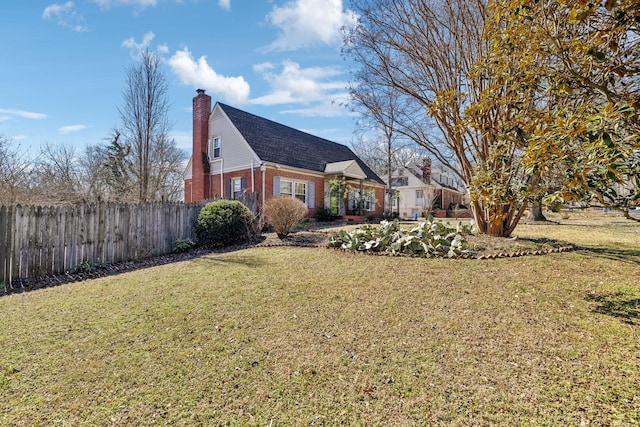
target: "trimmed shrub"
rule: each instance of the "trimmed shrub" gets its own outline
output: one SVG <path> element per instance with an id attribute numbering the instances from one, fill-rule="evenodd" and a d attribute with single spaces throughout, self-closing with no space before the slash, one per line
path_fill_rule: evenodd
<path id="1" fill-rule="evenodd" d="M 307 215 L 308 209 L 304 203 L 298 199 L 285 196 L 281 196 L 268 200 L 265 207 L 265 214 L 267 215 L 269 223 L 273 226 L 278 237 L 281 239 L 285 238 L 290 232 L 292 227 L 304 219 Z"/>
<path id="2" fill-rule="evenodd" d="M 254 225 L 255 216 L 245 205 L 238 201 L 234 200 L 219 200 L 206 204 L 199 213 L 195 226 L 195 231 L 199 244 L 208 247 L 218 247 L 253 240 L 256 236 Z"/>

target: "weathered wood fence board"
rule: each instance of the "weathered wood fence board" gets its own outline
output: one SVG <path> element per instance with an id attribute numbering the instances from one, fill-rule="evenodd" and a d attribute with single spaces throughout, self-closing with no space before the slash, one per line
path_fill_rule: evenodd
<path id="1" fill-rule="evenodd" d="M 164 254 L 172 251 L 176 240 L 180 238 L 194 238 L 192 226 L 200 210 L 208 202 L 190 203 L 159 203 L 132 205 L 111 203 L 95 205 L 90 204 L 62 207 L 0 206 L 0 285 L 12 287 L 49 275 L 72 271 L 82 264 L 109 264 Z"/>

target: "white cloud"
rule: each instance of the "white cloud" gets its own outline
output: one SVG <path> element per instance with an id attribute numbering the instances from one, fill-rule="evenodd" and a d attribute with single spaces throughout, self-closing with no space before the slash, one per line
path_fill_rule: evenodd
<path id="1" fill-rule="evenodd" d="M 341 103 L 341 99 L 345 99 L 349 95 L 346 93 L 341 94 L 335 94 L 327 97 L 320 103 L 307 108 L 289 109 L 281 111 L 280 114 L 290 114 L 308 117 L 330 117 L 357 116 L 357 113 L 351 112 Z"/>
<path id="2" fill-rule="evenodd" d="M 133 6 L 137 10 L 143 10 L 148 7 L 154 7 L 158 4 L 158 0 L 90 0 L 96 4 L 102 9 L 110 9 L 111 7 L 123 5 L 126 6 Z"/>
<path id="3" fill-rule="evenodd" d="M 59 4 L 55 3 L 45 8 L 41 17 L 46 20 L 55 20 L 58 25 L 79 32 L 86 32 L 88 29 L 84 17 L 75 10 L 75 5 L 73 1 L 67 1 L 65 4 Z"/>
<path id="4" fill-rule="evenodd" d="M 59 128 L 58 130 L 60 134 L 64 135 L 70 133 L 80 131 L 86 128 L 86 126 L 84 125 L 67 125 L 69 126 L 64 126 Z"/>
<path id="5" fill-rule="evenodd" d="M 157 47 L 157 51 L 162 54 L 166 54 L 169 53 L 169 49 L 167 45 L 166 46 L 166 42 L 165 44 L 160 45 Z"/>
<path id="6" fill-rule="evenodd" d="M 328 80 L 344 73 L 337 67 L 317 67 L 301 68 L 299 64 L 286 59 L 282 64 L 282 69 L 279 74 L 274 72 L 275 66 L 270 63 L 257 64 L 252 68 L 269 83 L 271 90 L 269 94 L 251 100 L 252 104 L 269 105 L 274 105 L 292 103 L 299 103 L 306 104 L 314 102 L 321 102 L 331 98 L 336 90 L 343 91 L 348 83 Z"/>
<path id="7" fill-rule="evenodd" d="M 292 0 L 281 7 L 275 6 L 267 16 L 269 22 L 280 29 L 280 33 L 275 41 L 266 47 L 266 51 L 290 51 L 317 44 L 338 45 L 342 41 L 341 28 L 355 24 L 357 20 L 357 14 L 349 9 L 343 10 L 342 0 Z"/>
<path id="8" fill-rule="evenodd" d="M 140 52 L 148 48 L 151 43 L 155 37 L 155 35 L 151 30 L 144 35 L 142 40 L 140 43 L 136 42 L 134 38 L 132 37 L 125 40 L 121 43 L 121 46 L 131 49 L 133 56 L 137 56 Z"/>
<path id="9" fill-rule="evenodd" d="M 255 64 L 253 67 L 254 72 L 262 74 L 263 73 L 267 71 L 275 68 L 274 64 L 270 62 L 263 62 L 265 63 Z"/>
<path id="10" fill-rule="evenodd" d="M 192 140 L 193 136 L 192 132 L 177 132 L 175 131 L 171 133 L 170 137 L 175 140 L 176 144 L 179 149 L 188 150 L 192 149 Z M 191 113 L 191 107 L 187 110 Z"/>
<path id="11" fill-rule="evenodd" d="M 129 49 L 131 57 L 137 60 L 141 59 L 143 51 L 152 51 L 151 47 L 152 43 L 155 38 L 155 34 L 151 31 L 144 34 L 141 41 L 137 42 L 135 38 L 131 37 L 122 41 L 121 46 Z M 170 49 L 166 43 L 161 43 L 163 44 L 158 44 L 155 48 L 155 50 L 161 59 L 165 55 L 169 53 Z"/>
<path id="12" fill-rule="evenodd" d="M 184 49 L 176 52 L 172 57 L 168 59 L 168 64 L 183 84 L 193 85 L 195 87 L 205 89 L 214 93 L 231 103 L 243 103 L 247 101 L 250 91 L 250 87 L 246 80 L 242 76 L 234 77 L 228 77 L 218 74 L 207 62 L 206 56 L 202 56 L 195 61 L 188 49 Z"/>
<path id="13" fill-rule="evenodd" d="M 225 10 L 230 10 L 231 8 L 231 0 L 218 0 L 218 2 L 219 6 Z"/>
<path id="14" fill-rule="evenodd" d="M 48 116 L 45 114 L 13 109 L 0 109 L 0 114 L 7 114 L 11 116 L 16 116 L 24 118 L 38 120 L 46 118 Z"/>

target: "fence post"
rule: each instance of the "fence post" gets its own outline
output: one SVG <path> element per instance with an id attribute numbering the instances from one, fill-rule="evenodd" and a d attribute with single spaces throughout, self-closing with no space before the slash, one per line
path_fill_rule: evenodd
<path id="1" fill-rule="evenodd" d="M 5 288 L 10 287 L 12 279 L 11 275 L 12 255 L 12 231 L 14 222 L 13 213 L 13 208 L 9 206 L 1 206 L 0 209 L 0 284 L 3 284 Z"/>

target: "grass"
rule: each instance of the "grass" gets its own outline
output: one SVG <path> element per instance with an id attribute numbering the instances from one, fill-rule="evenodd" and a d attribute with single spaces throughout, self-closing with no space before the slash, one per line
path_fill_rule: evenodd
<path id="1" fill-rule="evenodd" d="M 0 425 L 248 425 L 265 426 L 320 425 L 638 425 L 640 417 L 640 225 L 609 218 L 571 217 L 558 225 L 520 225 L 515 232 L 519 239 L 549 238 L 576 243 L 576 252 L 480 261 L 374 257 L 315 248 L 257 248 L 221 254 L 115 276 L 0 298 Z"/>

